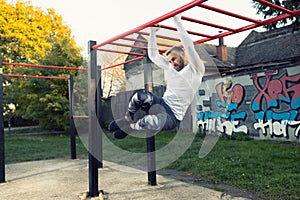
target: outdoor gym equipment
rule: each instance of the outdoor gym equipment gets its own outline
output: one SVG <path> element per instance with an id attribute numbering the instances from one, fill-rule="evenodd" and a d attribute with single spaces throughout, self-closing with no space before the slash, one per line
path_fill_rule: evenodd
<path id="1" fill-rule="evenodd" d="M 192 31 L 188 30 L 189 34 L 193 35 L 194 39 L 194 44 L 199 44 L 228 36 L 249 30 L 275 22 L 290 18 L 300 14 L 300 10 L 290 10 L 274 4 L 265 0 L 254 0 L 257 2 L 282 12 L 282 15 L 263 20 L 254 19 L 238 13 L 213 6 L 209 4 L 210 0 L 195 0 L 162 16 L 137 27 L 98 44 L 94 41 L 90 41 L 88 46 L 90 55 L 89 72 L 89 149 L 91 153 L 99 145 L 98 141 L 102 141 L 101 138 L 97 140 L 97 136 L 96 119 L 95 111 L 99 114 L 98 108 L 102 105 L 98 105 L 97 111 L 96 111 L 93 99 L 95 99 L 96 88 L 101 87 L 101 81 L 97 80 L 96 72 L 139 61 L 147 57 L 146 53 L 137 53 L 131 50 L 140 50 L 145 51 L 147 50 L 144 45 L 148 43 L 147 38 L 149 35 L 149 30 L 148 28 L 156 24 L 159 24 L 160 28 L 169 31 L 176 31 L 176 28 L 163 24 L 166 20 L 178 14 L 183 13 L 182 20 L 193 24 L 195 31 L 199 25 L 208 27 L 218 29 L 218 34 L 207 34 L 207 32 Z M 242 22 L 246 22 L 246 25 L 235 27 L 231 27 L 224 25 L 215 23 L 213 18 L 208 21 L 184 15 L 192 10 L 197 11 L 200 17 L 203 10 L 217 14 L 230 19 L 237 19 L 240 23 L 235 24 L 238 25 Z M 97 67 L 97 55 L 96 51 L 119 54 L 123 54 L 128 56 L 126 61 L 107 65 L 108 66 L 102 66 L 99 71 Z M 98 187 L 98 170 L 95 157 L 91 156 L 89 162 L 89 196 L 96 196 L 99 194 Z M 155 138 L 153 136 L 147 138 L 148 166 L 149 170 L 155 168 Z M 180 41 L 177 37 L 170 37 L 170 35 L 162 35 L 156 34 L 160 41 L 158 43 L 160 53 L 164 53 L 171 45 L 169 44 Z M 151 70 L 145 69 L 149 72 L 144 71 L 146 78 L 144 82 L 146 90 L 151 90 Z M 148 185 L 156 185 L 156 171 L 151 170 L 148 174 Z M 222 73 L 223 76 L 230 73 L 230 68 Z M 130 50 L 119 50 L 125 47 L 132 49 Z M 141 39 L 136 36 L 142 36 L 147 39 Z M 206 71 L 213 70 L 207 67 Z M 128 44 L 128 41 L 133 42 L 133 44 Z"/>

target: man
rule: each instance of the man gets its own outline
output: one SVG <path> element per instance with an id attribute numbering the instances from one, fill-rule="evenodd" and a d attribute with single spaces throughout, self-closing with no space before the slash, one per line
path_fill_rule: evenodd
<path id="1" fill-rule="evenodd" d="M 156 33 L 160 26 L 155 26 L 151 27 L 150 35 L 148 43 L 148 54 L 151 61 L 164 70 L 164 74 L 166 82 L 166 90 L 163 97 L 158 97 L 144 90 L 140 90 L 134 93 L 130 99 L 127 111 L 124 118 L 111 122 L 109 126 L 110 131 L 114 132 L 114 138 L 121 139 L 127 136 L 127 132 L 131 130 L 149 130 L 156 131 L 173 129 L 178 127 L 194 97 L 202 81 L 202 78 L 205 72 L 205 67 L 194 47 L 193 42 L 181 23 L 181 16 L 178 15 L 173 18 L 179 34 L 184 50 L 180 47 L 175 46 L 169 49 L 166 53 L 166 57 L 159 54 L 158 48 L 156 42 Z M 144 117 L 134 122 L 134 114 L 140 109 L 147 113 Z"/>

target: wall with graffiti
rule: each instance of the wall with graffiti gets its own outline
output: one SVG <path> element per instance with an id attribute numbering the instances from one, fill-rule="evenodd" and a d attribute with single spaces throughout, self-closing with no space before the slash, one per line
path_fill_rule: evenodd
<path id="1" fill-rule="evenodd" d="M 277 139 L 291 141 L 300 141 L 300 70 L 300 66 L 296 67 L 269 71 L 248 75 L 227 77 L 211 80 L 206 80 L 202 86 L 196 99 L 197 117 L 197 126 L 206 131 L 218 132 L 219 134 L 233 135 L 237 133 L 244 133 L 254 138 L 263 139 Z"/>

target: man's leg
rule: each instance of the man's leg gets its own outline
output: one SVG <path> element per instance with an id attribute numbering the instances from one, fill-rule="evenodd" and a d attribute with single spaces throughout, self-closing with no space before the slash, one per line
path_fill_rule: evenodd
<path id="1" fill-rule="evenodd" d="M 154 103 L 159 102 L 159 98 L 155 96 L 151 93 L 144 90 L 139 90 L 134 93 L 131 97 L 129 101 L 128 108 L 124 118 L 117 119 L 111 122 L 108 128 L 111 131 L 115 131 L 123 127 L 127 127 L 129 123 L 133 123 L 134 114 L 140 109 L 148 113 L 148 111 L 153 104 Z"/>
<path id="2" fill-rule="evenodd" d="M 161 100 L 161 104 L 153 104 L 149 111 L 149 114 L 138 120 L 137 122 L 130 125 L 132 129 L 139 130 L 146 130 L 146 129 L 154 131 L 169 130 L 180 127 L 179 126 L 179 122 L 180 123 L 176 118 L 173 113 L 168 106 L 164 104 L 163 100 Z"/>
<path id="3" fill-rule="evenodd" d="M 144 90 L 139 90 L 134 93 L 131 98 L 128 105 L 128 109 L 125 116 L 125 119 L 129 121 L 133 121 L 134 117 L 134 114 L 140 109 L 148 113 L 148 112 L 152 105 L 158 101 L 157 97 L 155 96 L 151 93 Z"/>
<path id="4" fill-rule="evenodd" d="M 148 111 L 155 102 L 159 102 L 160 98 L 155 96 L 151 93 L 144 90 L 139 90 L 134 93 L 131 97 L 128 105 L 128 109 L 124 117 L 113 121 L 109 124 L 108 129 L 110 131 L 114 134 L 115 138 L 121 139 L 127 136 L 127 135 L 131 130 L 132 131 L 129 125 L 133 122 L 134 114 L 140 109 L 146 112 L 148 112 Z"/>

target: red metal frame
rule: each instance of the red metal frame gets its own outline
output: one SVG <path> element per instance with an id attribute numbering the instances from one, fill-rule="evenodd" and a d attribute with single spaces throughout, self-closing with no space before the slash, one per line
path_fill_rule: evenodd
<path id="1" fill-rule="evenodd" d="M 156 24 L 178 14 L 187 10 L 194 7 L 195 6 L 204 2 L 208 0 L 196 0 L 192 2 L 177 9 L 164 15 L 149 22 L 135 28 L 131 30 L 121 34 L 117 36 L 103 42 L 92 47 L 93 50 L 97 49 L 100 47 L 122 38 L 123 38 L 129 35 L 137 32 L 145 28 L 150 27 Z"/>
<path id="2" fill-rule="evenodd" d="M 146 56 L 144 55 L 139 57 L 138 57 L 124 62 L 113 65 L 106 67 L 100 69 L 100 71 L 109 69 L 122 65 L 134 62 L 138 60 L 140 60 L 144 58 Z"/>
<path id="3" fill-rule="evenodd" d="M 115 50 L 103 48 L 98 48 L 98 50 L 109 52 L 114 53 L 118 53 L 131 55 L 136 56 L 144 56 L 144 54 L 137 53 L 131 52 L 122 51 L 118 50 Z"/>
<path id="4" fill-rule="evenodd" d="M 30 78 L 45 79 L 50 79 L 63 80 L 67 80 L 65 81 L 69 80 L 69 78 L 54 76 L 38 76 L 28 75 L 12 74 L 3 74 L 4 77 L 9 77 L 22 78 L 27 79 L 25 78 Z"/>
<path id="5" fill-rule="evenodd" d="M 18 63 L 2 62 L 3 65 L 18 67 L 29 67 L 38 68 L 55 69 L 70 70 L 74 70 L 78 71 L 81 70 L 85 71 L 88 69 L 86 68 L 80 68 L 61 66 L 53 66 L 34 64 L 22 63 Z M 31 78 L 44 79 L 48 79 L 65 80 L 69 80 L 69 78 L 62 77 L 56 76 L 45 76 L 29 75 L 11 74 L 3 74 L 4 77 L 8 77 L 23 78 Z"/>
<path id="6" fill-rule="evenodd" d="M 237 28 L 233 28 L 214 23 L 192 18 L 186 16 L 182 16 L 182 20 L 211 27 L 220 29 L 226 31 L 215 35 L 209 35 L 193 31 L 186 31 L 194 36 L 202 37 L 195 40 L 194 43 L 197 44 L 202 43 L 223 37 L 238 33 L 271 23 L 295 16 L 300 14 L 300 10 L 295 10 L 293 11 L 274 4 L 265 0 L 254 0 L 257 2 L 269 6 L 273 8 L 284 12 L 285 13 L 277 17 L 273 17 L 269 19 L 264 20 L 260 20 L 254 19 L 238 14 L 225 10 L 218 8 L 205 4 L 203 4 L 210 0 L 195 0 L 162 16 L 135 28 L 103 42 L 92 47 L 93 50 L 99 50 L 120 53 L 119 51 L 108 49 L 105 48 L 105 45 L 115 45 L 141 49 L 146 50 L 145 47 L 133 45 L 123 44 L 119 40 L 127 40 L 136 42 L 147 43 L 147 40 L 136 39 L 131 36 L 133 34 L 138 34 L 148 36 L 149 32 L 145 31 L 145 29 L 159 23 L 161 29 L 166 29 L 172 31 L 176 31 L 176 28 L 161 24 L 161 22 L 190 9 L 196 7 L 205 9 L 222 14 L 225 16 L 233 17 L 251 24 Z M 164 53 L 167 49 L 162 49 L 162 47 L 171 47 L 170 42 L 175 41 L 181 41 L 177 38 L 172 37 L 165 35 L 157 35 L 157 39 L 158 38 L 169 41 L 169 43 L 165 43 L 161 42 L 158 44 L 161 48 L 159 49 L 160 53 Z M 147 55 L 143 54 L 138 54 L 131 52 L 125 52 L 126 54 L 131 55 L 140 56 L 136 59 L 137 60 L 133 59 L 128 62 L 133 62 L 141 59 Z M 104 69 L 108 69 L 125 64 L 129 61 L 124 62 L 110 66 L 104 66 Z"/>
<path id="7" fill-rule="evenodd" d="M 180 41 L 180 39 L 178 38 L 171 37 L 157 34 L 156 37 L 158 38 L 174 41 Z M 139 31 L 136 33 L 143 35 L 151 35 L 147 32 Z"/>
<path id="8" fill-rule="evenodd" d="M 87 68 L 77 68 L 73 67 L 59 66 L 53 66 L 43 65 L 35 64 L 19 63 L 14 63 L 6 62 L 2 62 L 3 65 L 16 66 L 27 67 L 40 68 L 55 69 L 72 70 L 87 70 Z"/>
<path id="9" fill-rule="evenodd" d="M 147 40 L 143 40 L 139 39 L 130 38 L 124 37 L 126 38 L 122 38 L 122 40 L 134 41 L 137 42 L 144 43 L 148 43 L 148 41 Z M 172 45 L 161 43 L 158 42 L 157 45 L 160 46 L 171 47 L 174 45 Z"/>

